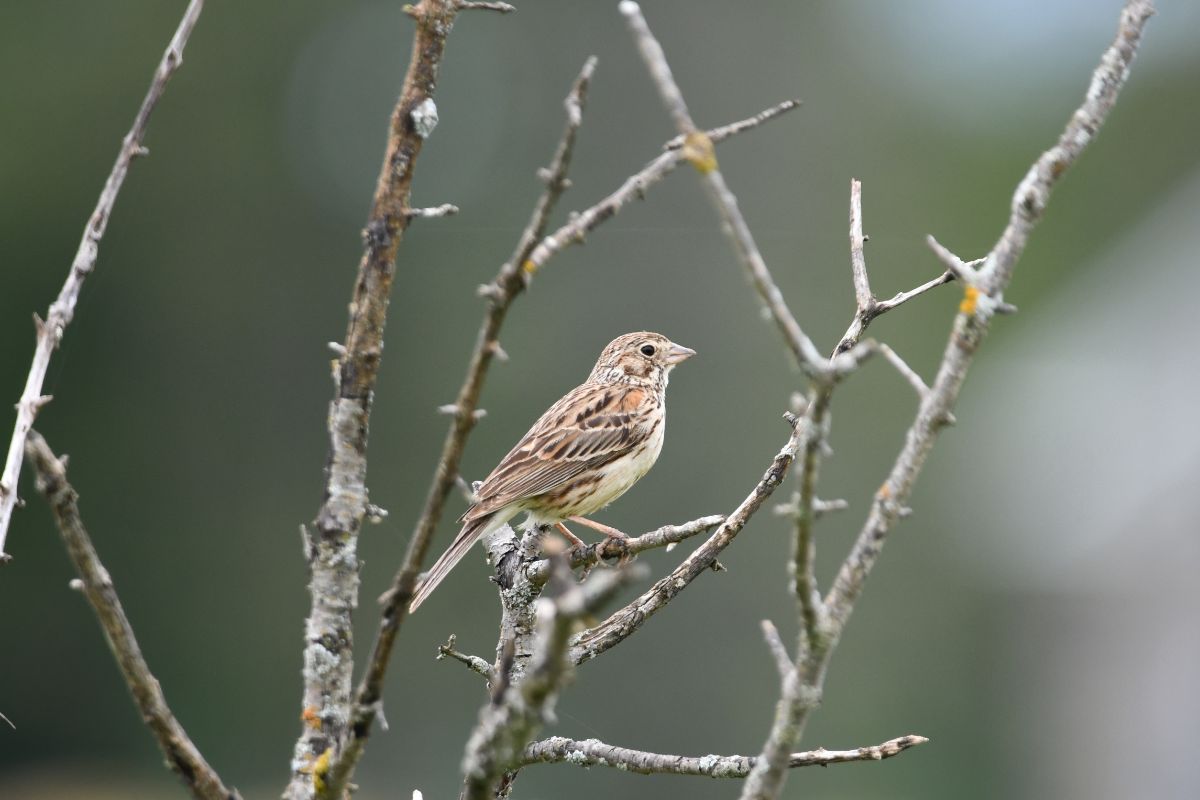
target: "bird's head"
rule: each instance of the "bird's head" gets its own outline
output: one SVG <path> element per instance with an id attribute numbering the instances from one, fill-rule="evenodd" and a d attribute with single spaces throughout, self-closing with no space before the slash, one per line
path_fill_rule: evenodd
<path id="1" fill-rule="evenodd" d="M 670 369 L 695 354 L 694 350 L 677 344 L 658 333 L 642 331 L 623 335 L 615 339 L 603 350 L 589 378 L 590 383 L 621 383 L 659 387 L 665 387 Z"/>

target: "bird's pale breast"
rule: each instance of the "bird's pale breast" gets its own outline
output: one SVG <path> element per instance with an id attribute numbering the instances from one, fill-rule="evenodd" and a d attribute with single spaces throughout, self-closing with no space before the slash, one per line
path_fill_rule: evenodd
<path id="1" fill-rule="evenodd" d="M 654 423 L 654 427 L 647 439 L 629 452 L 594 470 L 585 473 L 537 499 L 539 505 L 548 511 L 553 509 L 553 517 L 557 520 L 573 516 L 588 516 L 603 508 L 621 496 L 648 472 L 657 460 L 664 441 L 665 413 Z M 536 516 L 542 508 L 530 508 Z"/>

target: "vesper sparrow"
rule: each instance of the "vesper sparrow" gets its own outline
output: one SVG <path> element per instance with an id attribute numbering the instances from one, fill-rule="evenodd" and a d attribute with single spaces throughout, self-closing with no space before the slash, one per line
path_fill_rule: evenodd
<path id="1" fill-rule="evenodd" d="M 665 393 L 670 369 L 696 353 L 654 332 L 634 332 L 616 338 L 603 350 L 586 382 L 572 390 L 549 408 L 479 486 L 475 501 L 459 520 L 464 525 L 452 544 L 425 575 L 409 606 L 414 612 L 478 540 L 524 511 L 529 513 L 529 526 L 555 526 L 569 535 L 561 523 L 569 518 L 619 537 L 622 533 L 582 518 L 597 511 L 621 496 L 651 469 L 662 448 L 665 424 Z"/>

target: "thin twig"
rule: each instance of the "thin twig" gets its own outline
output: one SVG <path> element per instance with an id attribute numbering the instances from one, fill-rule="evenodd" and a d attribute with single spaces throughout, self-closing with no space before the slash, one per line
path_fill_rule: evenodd
<path id="1" fill-rule="evenodd" d="M 411 219 L 410 200 L 415 161 L 438 119 L 433 97 L 446 40 L 459 7 L 455 0 L 423 0 L 405 10 L 416 20 L 412 56 L 391 121 L 383 163 L 364 234 L 365 247 L 354 286 L 347 332 L 336 367 L 337 390 L 327 418 L 330 443 L 323 501 L 308 538 L 311 610 L 307 623 L 303 665 L 302 729 L 294 749 L 291 778 L 283 796 L 289 800 L 307 800 L 315 796 L 341 798 L 361 748 L 350 759 L 344 757 L 357 720 L 350 718 L 353 663 L 352 612 L 357 603 L 359 582 L 357 539 L 369 505 L 366 484 L 368 431 L 372 400 L 383 351 L 383 336 L 398 246 Z"/>
<path id="2" fill-rule="evenodd" d="M 463 664 L 473 671 L 483 676 L 490 682 L 493 678 L 493 671 L 491 665 L 481 657 L 463 653 L 455 649 L 456 636 L 452 633 L 445 644 L 439 645 L 436 660 L 442 660 L 448 657 Z"/>
<path id="3" fill-rule="evenodd" d="M 730 238 L 736 253 L 751 282 L 781 333 L 799 368 L 812 378 L 823 378 L 827 372 L 826 363 L 811 340 L 800 327 L 768 269 L 733 195 L 718 168 L 711 138 L 696 127 L 679 88 L 675 82 L 661 46 L 652 34 L 637 3 L 632 0 L 622 0 L 618 7 L 626 19 L 639 50 L 664 103 L 684 141 L 680 151 L 701 174 L 709 196 L 724 224 L 722 228 Z"/>
<path id="4" fill-rule="evenodd" d="M 624 640 L 641 628 L 644 623 L 664 608 L 698 576 L 713 567 L 719 555 L 733 540 L 784 479 L 794 459 L 803 434 L 799 426 L 795 424 L 787 442 L 776 456 L 763 476 L 750 493 L 707 540 L 670 573 L 658 581 L 648 590 L 595 626 L 576 635 L 572 640 L 571 657 L 576 664 L 591 660 Z"/>
<path id="5" fill-rule="evenodd" d="M 692 757 L 647 752 L 606 744 L 595 739 L 575 740 L 562 737 L 551 737 L 531 744 L 525 749 L 524 760 L 525 765 L 540 763 L 566 763 L 582 767 L 603 766 L 641 774 L 667 774 L 700 776 L 712 778 L 746 778 L 757 761 L 757 757 L 711 755 Z M 790 754 L 787 767 L 794 768 L 866 761 L 877 761 L 892 757 L 907 749 L 928 742 L 926 737 L 908 734 L 874 746 L 835 751 L 821 749 Z"/>
<path id="6" fill-rule="evenodd" d="M 511 684 L 497 703 L 489 701 L 481 710 L 479 722 L 469 738 L 463 763 L 464 781 L 463 800 L 490 800 L 497 795 L 496 782 L 512 783 L 501 778 L 507 771 L 521 767 L 524 750 L 543 723 L 551 719 L 557 693 L 572 674 L 572 663 L 567 653 L 571 631 L 576 621 L 595 610 L 629 580 L 644 573 L 645 569 L 637 565 L 599 574 L 582 585 L 576 583 L 564 559 L 559 558 L 548 591 L 552 598 L 544 596 L 536 601 L 537 632 L 533 658 L 521 681 Z"/>
<path id="7" fill-rule="evenodd" d="M 722 523 L 725 518 L 720 515 L 710 515 L 679 525 L 667 525 L 639 536 L 622 539 L 607 537 L 601 541 L 584 547 L 573 547 L 566 554 L 571 568 L 589 568 L 609 559 L 620 559 L 632 556 L 651 549 L 667 547 L 709 530 Z M 551 559 L 543 558 L 529 564 L 525 569 L 526 578 L 534 585 L 543 585 L 550 576 Z"/>
<path id="8" fill-rule="evenodd" d="M 800 107 L 803 102 L 799 99 L 788 99 L 768 108 L 751 117 L 723 126 L 706 131 L 706 135 L 714 144 L 720 142 L 729 137 L 758 126 L 782 114 Z M 664 150 L 674 150 L 682 148 L 686 143 L 686 136 L 678 135 L 667 142 L 664 146 Z"/>
<path id="9" fill-rule="evenodd" d="M 191 0 L 156 69 L 150 85 L 129 131 L 123 139 L 114 165 L 101 192 L 95 208 L 86 225 L 69 273 L 55 301 L 49 308 L 45 322 L 34 316 L 37 340 L 34 354 L 23 392 L 16 406 L 17 418 L 0 480 L 0 565 L 11 558 L 5 552 L 5 542 L 13 511 L 17 503 L 18 482 L 26 437 L 40 408 L 51 399 L 41 393 L 52 352 L 56 349 L 72 319 L 84 280 L 95 269 L 100 243 L 129 168 L 135 157 L 148 154 L 142 144 L 151 114 L 164 92 L 168 81 L 182 63 L 183 51 L 203 9 L 203 0 Z"/>
<path id="10" fill-rule="evenodd" d="M 627 178 L 618 189 L 587 209 L 573 213 L 569 221 L 538 243 L 525 262 L 525 271 L 531 275 L 541 269 L 553 254 L 571 245 L 582 243 L 593 229 L 622 210 L 629 202 L 643 198 L 648 189 L 662 180 L 681 164 L 689 161 L 691 153 L 683 148 L 678 136 L 664 145 L 664 151 L 641 170 Z M 800 106 L 799 100 L 786 100 L 747 119 L 706 131 L 704 135 L 714 144 L 758 126 Z"/>
<path id="11" fill-rule="evenodd" d="M 905 379 L 913 388 L 919 398 L 924 398 L 929 389 L 920 376 L 888 345 L 880 343 L 877 348 L 885 358 Z"/>
<path id="12" fill-rule="evenodd" d="M 240 797 L 235 790 L 227 787 L 201 754 L 170 710 L 160 685 L 144 659 L 132 628 L 121 604 L 110 575 L 101 562 L 80 517 L 77 501 L 79 496 L 66 479 L 65 466 L 36 431 L 29 430 L 25 444 L 25 453 L 35 474 L 37 487 L 47 500 L 70 557 L 82 582 L 82 589 L 100 624 L 108 644 L 143 719 L 164 754 L 167 766 L 181 778 L 194 797 L 206 800 L 230 800 Z"/>
<path id="13" fill-rule="evenodd" d="M 941 275 L 911 290 L 904 292 L 900 292 L 888 300 L 876 301 L 873 316 L 877 317 L 928 291 L 955 280 L 954 274 L 948 270 Z"/>

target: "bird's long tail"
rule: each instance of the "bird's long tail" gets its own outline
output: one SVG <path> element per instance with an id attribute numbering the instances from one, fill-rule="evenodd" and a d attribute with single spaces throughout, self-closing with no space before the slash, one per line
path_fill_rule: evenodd
<path id="1" fill-rule="evenodd" d="M 466 523 L 449 548 L 428 571 L 414 594 L 409 606 L 409 613 L 414 612 L 445 578 L 453 568 L 490 529 L 495 522 L 494 515 L 488 515 Z"/>

